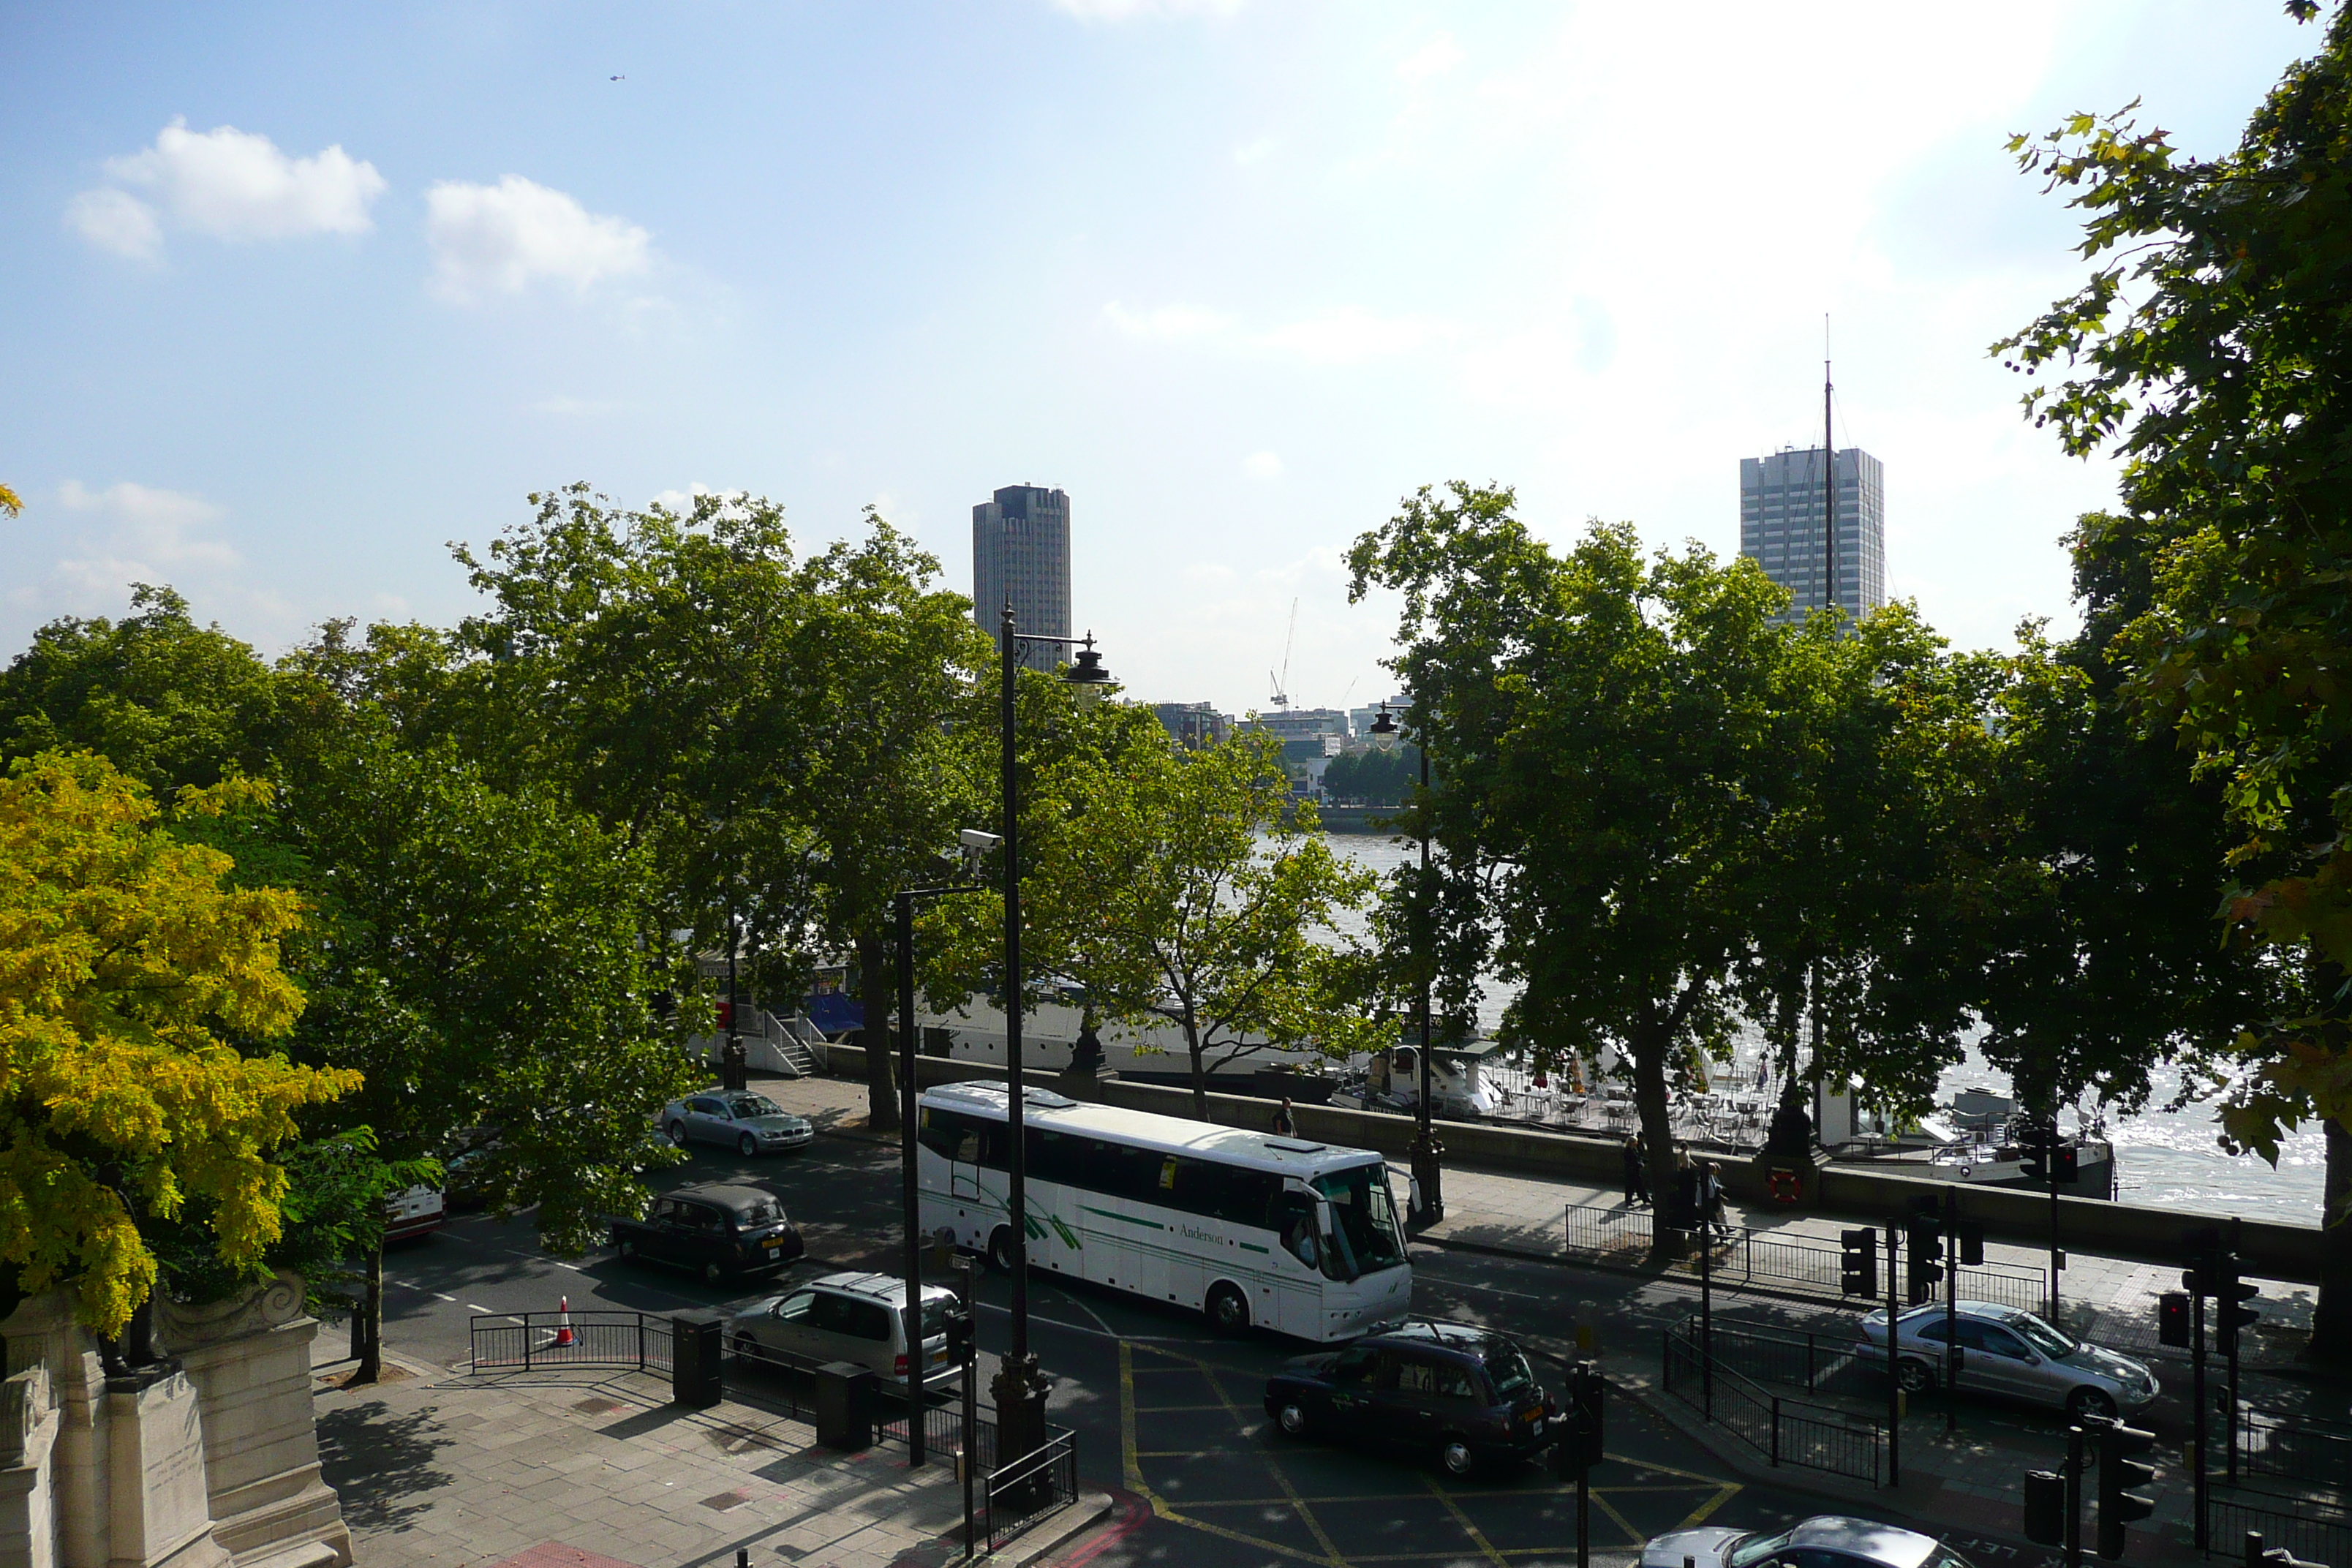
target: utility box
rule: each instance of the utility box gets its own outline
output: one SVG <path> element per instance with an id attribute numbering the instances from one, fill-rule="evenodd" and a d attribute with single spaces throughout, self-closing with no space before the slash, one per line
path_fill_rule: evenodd
<path id="1" fill-rule="evenodd" d="M 673 1391 L 673 1403 L 690 1408 L 710 1408 L 719 1404 L 723 1396 L 722 1352 L 722 1323 L 716 1316 L 705 1313 L 684 1313 L 670 1319 Z"/>
<path id="2" fill-rule="evenodd" d="M 876 1390 L 876 1375 L 869 1368 L 855 1363 L 836 1362 L 820 1366 L 814 1373 L 816 1440 L 820 1445 L 838 1450 L 855 1452 L 871 1447 L 873 1441 L 872 1414 Z"/>

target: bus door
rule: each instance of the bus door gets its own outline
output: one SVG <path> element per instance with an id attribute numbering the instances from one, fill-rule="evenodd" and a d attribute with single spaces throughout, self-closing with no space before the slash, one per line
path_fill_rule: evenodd
<path id="1" fill-rule="evenodd" d="M 1319 1216 L 1321 1210 L 1314 1194 L 1297 1179 L 1287 1179 L 1273 1202 L 1267 1223 L 1277 1239 L 1258 1304 L 1259 1321 L 1280 1331 L 1317 1340 L 1321 1339 L 1322 1262 L 1325 1241 Z"/>

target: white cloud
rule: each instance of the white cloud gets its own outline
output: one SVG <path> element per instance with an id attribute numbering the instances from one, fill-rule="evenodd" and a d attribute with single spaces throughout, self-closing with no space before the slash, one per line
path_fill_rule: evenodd
<path id="1" fill-rule="evenodd" d="M 1202 306 L 1173 304 L 1139 313 L 1129 310 L 1116 300 L 1103 306 L 1102 316 L 1124 334 L 1138 339 L 1173 341 L 1215 335 L 1225 331 L 1233 325 L 1232 318 Z"/>
<path id="2" fill-rule="evenodd" d="M 99 248 L 136 260 L 152 262 L 160 259 L 163 244 L 162 231 L 153 209 L 130 194 L 107 186 L 79 193 L 68 205 L 65 219 L 68 226 L 88 243 Z"/>
<path id="3" fill-rule="evenodd" d="M 567 286 L 579 297 L 602 279 L 636 275 L 650 268 L 652 254 L 648 231 L 616 216 L 590 214 L 574 197 L 511 174 L 494 185 L 442 181 L 428 190 L 426 232 L 436 262 L 435 292 L 450 302 L 469 303 L 493 293 L 517 294 L 543 279 Z"/>
<path id="4" fill-rule="evenodd" d="M 1466 57 L 1450 33 L 1441 31 L 1396 67 L 1396 75 L 1408 84 L 1417 86 L 1460 65 Z"/>
<path id="5" fill-rule="evenodd" d="M 1246 458 L 1242 465 L 1244 473 L 1253 479 L 1270 480 L 1279 478 L 1284 471 L 1284 466 L 1278 456 L 1271 451 L 1260 451 Z"/>
<path id="6" fill-rule="evenodd" d="M 1344 307 L 1320 315 L 1282 325 L 1254 339 L 1258 345 L 1288 353 L 1316 364 L 1353 364 L 1375 358 L 1409 353 L 1433 343 L 1452 342 L 1454 329 L 1444 322 L 1418 316 L 1381 317 L 1356 307 Z"/>
<path id="7" fill-rule="evenodd" d="M 77 480 L 68 479 L 59 487 L 58 500 L 66 510 L 110 517 L 118 525 L 112 548 L 132 550 L 159 564 L 234 565 L 240 558 L 226 542 L 193 537 L 194 531 L 225 516 L 222 508 L 193 495 L 122 481 L 102 491 L 91 491 Z"/>
<path id="8" fill-rule="evenodd" d="M 268 137 L 226 126 L 194 133 L 177 118 L 160 132 L 152 148 L 108 162 L 107 173 L 118 184 L 145 188 L 180 227 L 229 241 L 276 239 L 323 233 L 360 234 L 372 228 L 369 208 L 387 185 L 372 163 L 353 160 L 337 144 L 309 157 L 289 157 Z M 79 195 L 68 208 L 68 220 L 89 242 L 125 254 L 152 254 L 161 244 L 152 207 L 122 191 L 103 187 Z"/>

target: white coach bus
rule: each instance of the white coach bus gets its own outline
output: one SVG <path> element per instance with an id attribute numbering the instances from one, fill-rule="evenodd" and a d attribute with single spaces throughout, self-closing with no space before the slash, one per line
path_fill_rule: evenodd
<path id="1" fill-rule="evenodd" d="M 1317 1342 L 1352 1338 L 1406 1317 L 1412 1277 L 1381 1154 L 1074 1100 L 1035 1089 L 1024 1093 L 1026 1237 L 1030 1267 L 1202 1310 L 1223 1331 L 1239 1333 L 1254 1325 Z M 919 1179 L 923 1228 L 1010 1270 L 1007 1092 L 1002 1084 L 961 1083 L 925 1090 L 919 1098 Z"/>

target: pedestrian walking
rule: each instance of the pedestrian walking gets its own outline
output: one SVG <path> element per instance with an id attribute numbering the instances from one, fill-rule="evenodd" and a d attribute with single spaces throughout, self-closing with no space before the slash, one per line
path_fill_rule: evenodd
<path id="1" fill-rule="evenodd" d="M 1276 1136 L 1289 1138 L 1297 1135 L 1291 1099 L 1286 1096 L 1282 1099 L 1273 1121 L 1273 1131 Z"/>
<path id="2" fill-rule="evenodd" d="M 1622 1151 L 1623 1184 L 1625 1201 L 1629 1207 L 1648 1204 L 1649 1198 L 1645 1157 L 1641 1140 L 1637 1134 L 1624 1139 Z"/>
<path id="3" fill-rule="evenodd" d="M 1703 1225 L 1719 1233 L 1727 1228 L 1723 1212 L 1724 1194 L 1719 1167 L 1716 1162 L 1708 1161 L 1701 1167 L 1700 1203 Z"/>

